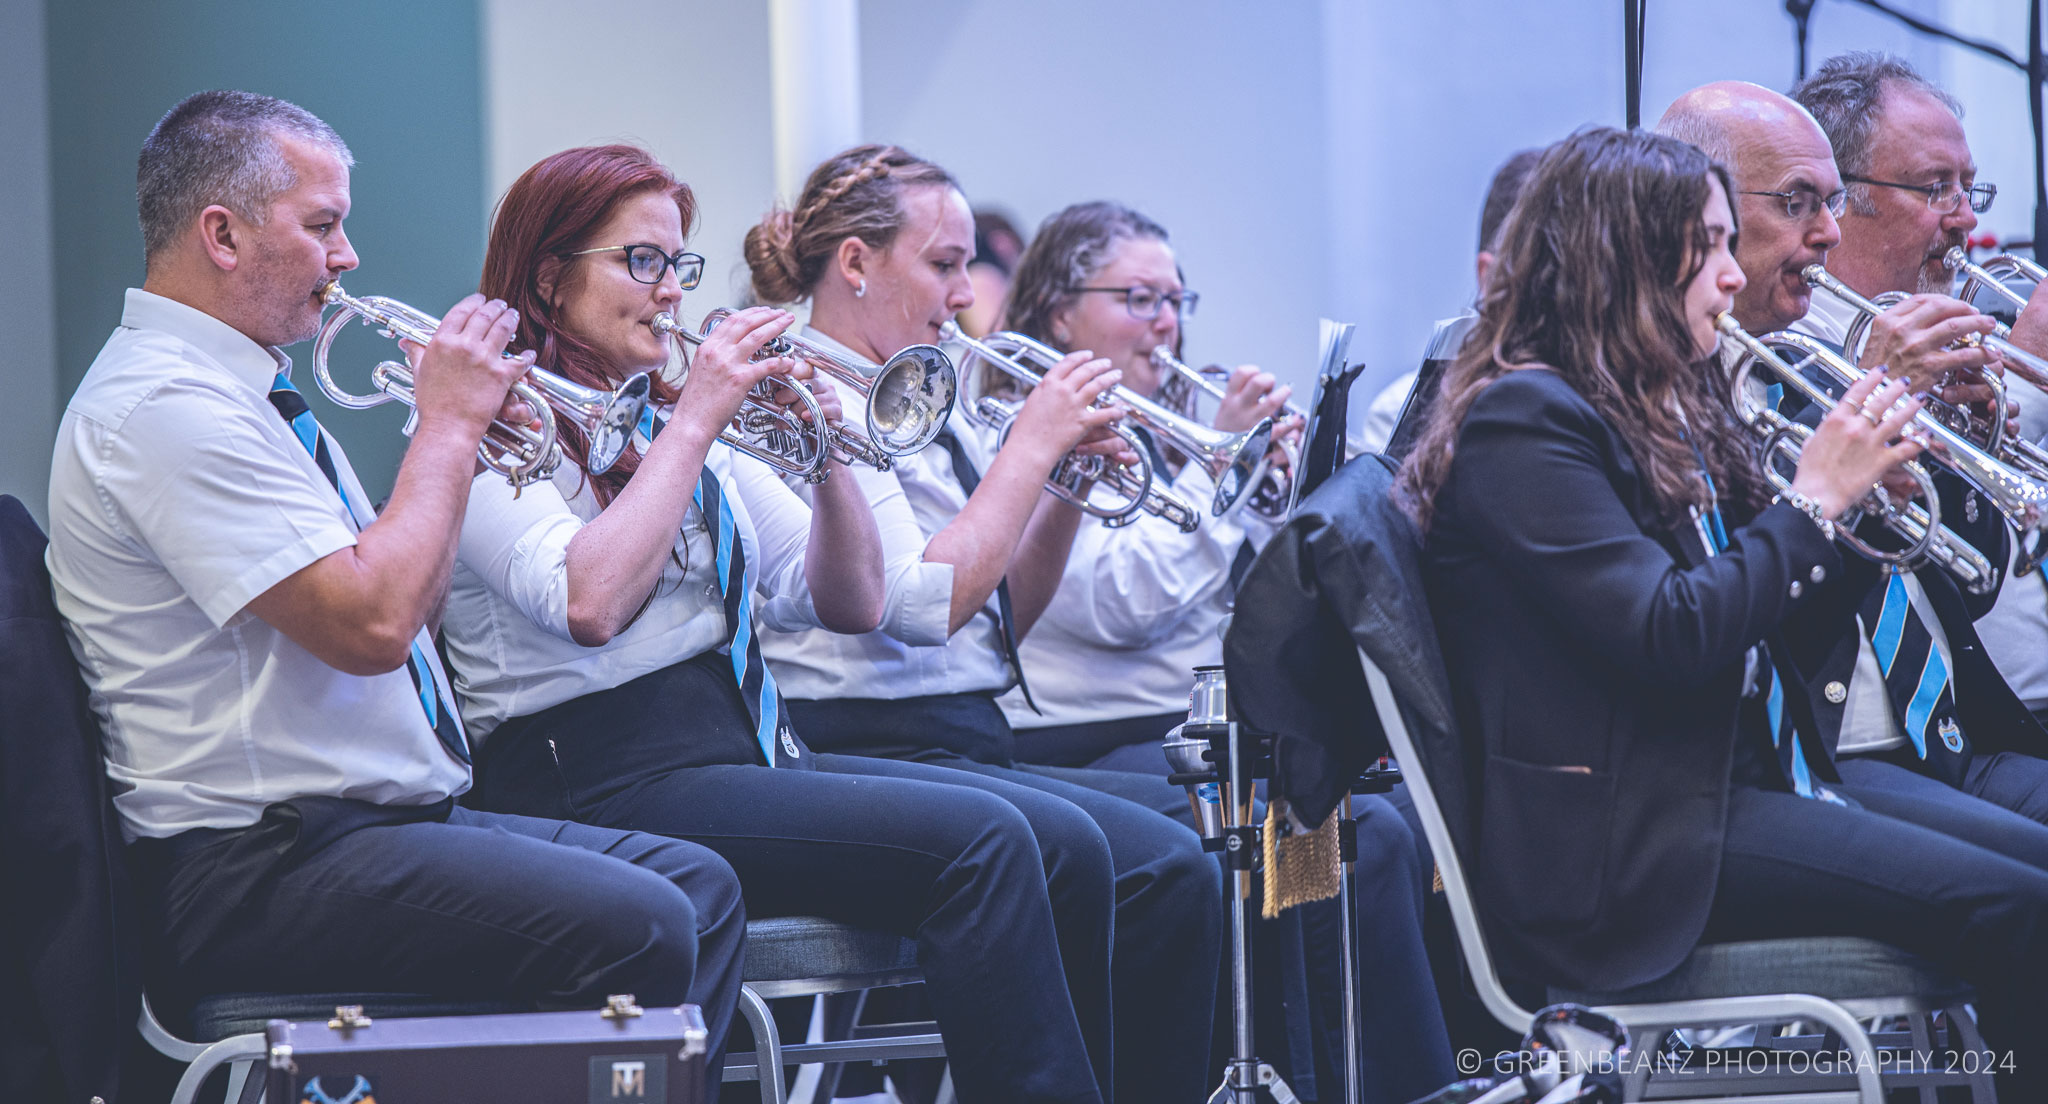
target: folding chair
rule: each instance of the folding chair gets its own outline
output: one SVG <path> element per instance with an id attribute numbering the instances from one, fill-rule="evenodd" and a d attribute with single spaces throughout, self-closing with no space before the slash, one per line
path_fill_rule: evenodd
<path id="1" fill-rule="evenodd" d="M 944 1046 L 934 1023 L 894 1025 L 879 1035 L 855 1027 L 852 1039 L 784 1044 L 766 1002 L 775 998 L 850 993 L 923 981 L 914 941 L 893 934 L 863 929 L 815 917 L 780 917 L 749 922 L 739 1010 L 753 1032 L 755 1051 L 728 1055 L 724 1081 L 756 1080 L 761 1082 L 763 1104 L 787 1104 L 784 1065 L 944 1057 Z"/>

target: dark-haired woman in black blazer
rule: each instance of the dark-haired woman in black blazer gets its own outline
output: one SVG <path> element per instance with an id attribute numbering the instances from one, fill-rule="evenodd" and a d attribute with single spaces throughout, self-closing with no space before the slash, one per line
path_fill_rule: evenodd
<path id="1" fill-rule="evenodd" d="M 1902 433 L 1918 405 L 1875 373 L 1853 386 L 1806 446 L 1788 491 L 1776 497 L 1761 475 L 1754 438 L 1735 421 L 1727 378 L 1714 363 L 1717 318 L 1741 287 L 1727 173 L 1691 146 L 1662 136 L 1590 128 L 1548 150 L 1504 228 L 1481 316 L 1396 490 L 1425 531 L 1424 575 L 1465 735 L 1478 762 L 1476 879 L 1490 934 L 1510 972 L 1555 986 L 1613 990 L 1664 976 L 1702 942 L 1825 934 L 1872 937 L 1939 963 L 1977 985 L 2009 1099 L 2034 1099 L 2047 1076 L 2038 996 L 2048 978 L 2048 876 L 2038 869 L 1844 801 L 1813 731 L 1799 641 L 1829 639 L 1864 597 L 1845 581 L 1831 526 L 1888 470 L 1919 451 Z"/>

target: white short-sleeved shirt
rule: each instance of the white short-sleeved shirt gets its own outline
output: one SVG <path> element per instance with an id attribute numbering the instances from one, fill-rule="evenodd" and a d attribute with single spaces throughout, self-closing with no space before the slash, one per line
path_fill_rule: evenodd
<path id="1" fill-rule="evenodd" d="M 958 632 L 948 636 L 954 571 L 951 564 L 924 561 L 924 551 L 931 537 L 952 521 L 968 500 L 943 444 L 935 443 L 919 452 L 896 459 L 891 471 L 883 474 L 863 465 L 850 466 L 875 512 L 885 559 L 885 611 L 881 628 L 863 635 L 844 635 L 819 629 L 797 632 L 763 631 L 763 650 L 785 697 L 793 699 L 877 698 L 893 699 L 962 692 L 1003 691 L 1015 682 L 1003 650 L 993 592 L 982 611 Z M 956 412 L 951 425 L 978 471 L 985 471 L 994 454 L 989 442 Z M 871 370 L 875 365 L 826 335 L 806 328 L 805 339 Z M 862 425 L 866 404 L 843 387 L 840 391 L 849 424 Z"/>
<path id="2" fill-rule="evenodd" d="M 469 770 L 446 750 L 430 727 L 406 669 L 364 678 L 337 671 L 246 610 L 247 603 L 292 573 L 355 541 L 375 514 L 337 442 L 327 439 L 353 514 L 266 396 L 288 359 L 199 310 L 138 289 L 129 289 L 123 319 L 83 379 L 60 423 L 51 474 L 49 565 L 57 604 L 101 722 L 116 807 L 128 837 L 165 837 L 193 828 L 233 828 L 253 824 L 269 804 L 306 795 L 340 796 L 389 805 L 430 804 L 468 788 Z M 447 702 L 453 702 L 424 630 L 420 637 Z"/>
<path id="3" fill-rule="evenodd" d="M 1216 629 L 1232 607 L 1228 572 L 1247 538 L 1257 547 L 1270 538 L 1274 527 L 1241 508 L 1224 517 L 1207 516 L 1215 482 L 1199 464 L 1187 464 L 1171 484 L 1174 494 L 1204 513 L 1199 530 L 1185 534 L 1170 522 L 1146 514 L 1127 526 L 1113 527 L 1083 518 L 1056 594 L 1020 647 L 1020 657 L 1039 713 L 1033 712 L 1016 689 L 999 699 L 1014 728 L 1025 729 L 1139 717 L 1186 710 L 1195 667 L 1222 663 L 1222 645 Z"/>
<path id="4" fill-rule="evenodd" d="M 516 498 L 506 480 L 487 471 L 473 480 L 443 629 L 472 740 L 479 742 L 501 722 L 611 687 L 714 649 L 725 650 L 730 642 L 715 565 L 716 537 L 695 504 L 688 508 L 674 548 L 685 567 L 666 564 L 649 606 L 633 623 L 599 648 L 574 642 L 568 622 L 567 548 L 571 539 L 602 510 L 581 470 L 566 461 L 552 479 L 527 487 Z M 804 570 L 811 511 L 763 462 L 714 445 L 706 460 L 732 508 L 737 536 L 755 572 L 756 626 L 796 629 L 819 625 Z"/>

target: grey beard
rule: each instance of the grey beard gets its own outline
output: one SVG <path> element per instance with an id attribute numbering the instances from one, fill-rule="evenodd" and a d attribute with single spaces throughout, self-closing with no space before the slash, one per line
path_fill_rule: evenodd
<path id="1" fill-rule="evenodd" d="M 1949 295 L 1953 293 L 1955 286 L 1954 275 L 1944 268 L 1940 269 L 1940 275 L 1933 275 L 1930 270 L 1937 267 L 1930 262 L 1919 268 L 1916 292 L 1920 294 Z"/>

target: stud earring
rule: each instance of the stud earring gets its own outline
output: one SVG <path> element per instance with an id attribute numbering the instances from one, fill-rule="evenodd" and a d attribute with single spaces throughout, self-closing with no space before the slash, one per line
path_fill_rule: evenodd
<path id="1" fill-rule="evenodd" d="M 864 297 L 868 285 L 863 277 L 854 290 L 854 294 L 858 298 Z"/>

